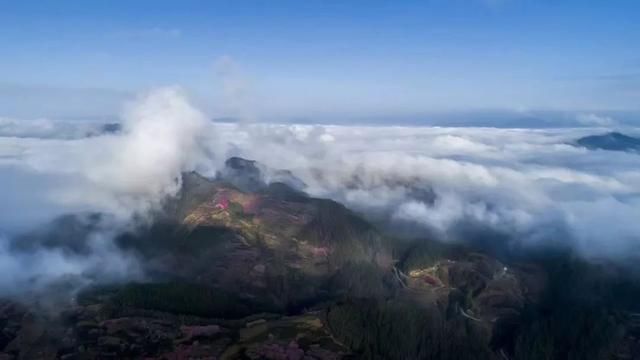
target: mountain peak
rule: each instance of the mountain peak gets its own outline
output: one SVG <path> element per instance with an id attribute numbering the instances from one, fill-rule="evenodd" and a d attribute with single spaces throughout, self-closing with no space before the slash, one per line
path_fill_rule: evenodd
<path id="1" fill-rule="evenodd" d="M 640 152 L 640 138 L 630 136 L 617 132 L 611 132 L 599 135 L 593 135 L 582 137 L 575 142 L 580 146 L 593 150 L 625 151 L 628 152 Z"/>

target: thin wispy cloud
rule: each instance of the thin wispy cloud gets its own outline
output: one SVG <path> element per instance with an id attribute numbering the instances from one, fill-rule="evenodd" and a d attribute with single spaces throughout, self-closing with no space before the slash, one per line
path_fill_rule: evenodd
<path id="1" fill-rule="evenodd" d="M 580 125 L 586 126 L 603 127 L 610 127 L 618 125 L 618 122 L 613 119 L 612 117 L 608 116 L 604 116 L 591 113 L 583 114 L 576 115 L 576 119 Z"/>

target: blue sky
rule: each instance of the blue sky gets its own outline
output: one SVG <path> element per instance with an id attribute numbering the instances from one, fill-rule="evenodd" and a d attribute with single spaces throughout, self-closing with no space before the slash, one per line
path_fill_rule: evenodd
<path id="1" fill-rule="evenodd" d="M 166 1 L 162 0 L 92 1 L 0 1 L 0 116 L 105 117 L 118 113 L 122 100 L 153 86 L 179 84 L 189 91 L 197 102 L 217 116 L 296 117 L 318 114 L 370 115 L 491 110 L 546 110 L 583 111 L 640 110 L 640 2 L 631 0 L 589 1 L 537 0 L 305 1 Z"/>

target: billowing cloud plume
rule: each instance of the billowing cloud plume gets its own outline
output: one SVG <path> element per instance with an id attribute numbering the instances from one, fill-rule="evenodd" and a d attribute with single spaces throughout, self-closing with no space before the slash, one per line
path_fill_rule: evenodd
<path id="1" fill-rule="evenodd" d="M 189 104 L 184 94 L 178 88 L 162 88 L 142 96 L 128 107 L 123 117 L 122 131 L 118 134 L 69 140 L 63 139 L 29 139 L 3 138 L 0 147 L 0 153 L 5 152 L 5 163 L 10 162 L 35 175 L 52 176 L 63 178 L 49 195 L 50 200 L 66 207 L 109 212 L 127 217 L 135 213 L 143 213 L 158 207 L 163 199 L 174 194 L 180 189 L 180 172 L 193 169 L 204 155 L 201 145 L 203 129 L 207 123 L 205 116 Z"/>
<path id="2" fill-rule="evenodd" d="M 91 187 L 90 191 L 98 191 L 106 197 L 114 197 L 118 199 L 118 210 L 121 206 L 138 211 L 144 211 L 158 206 L 160 201 L 168 196 L 173 195 L 180 189 L 180 173 L 192 169 L 203 155 L 200 145 L 201 134 L 206 123 L 206 117 L 190 105 L 179 89 L 167 88 L 155 91 L 143 97 L 129 108 L 124 117 L 123 136 L 105 138 L 106 152 L 95 153 L 92 159 L 83 159 L 85 168 L 79 171 L 87 177 Z"/>
<path id="3" fill-rule="evenodd" d="M 0 220 L 0 235 L 7 234 L 0 243 L 0 269 L 4 275 L 0 279 L 0 288 L 40 287 L 66 276 L 76 277 L 88 281 L 99 273 L 102 279 L 124 278 L 125 274 L 138 276 L 138 268 L 132 256 L 120 251 L 111 240 L 134 219 L 138 220 L 160 208 L 164 200 L 180 191 L 181 172 L 194 169 L 204 157 L 203 136 L 207 122 L 206 117 L 190 104 L 179 88 L 162 88 L 143 95 L 129 106 L 123 116 L 122 129 L 116 133 L 104 133 L 88 137 L 66 136 L 81 131 L 70 126 L 46 122 L 11 122 L 12 134 L 7 131 L 0 138 L 0 170 L 4 175 L 0 182 L 0 196 L 6 199 Z M 89 251 L 79 254 L 48 247 L 22 250 L 14 246 L 19 233 L 44 225 L 57 216 L 68 213 L 90 213 L 95 212 L 111 214 L 109 226 L 96 228 L 84 235 Z M 12 136 L 22 132 L 32 136 L 20 137 Z M 80 129 L 87 125 L 78 123 Z M 56 128 L 60 133 L 52 134 Z"/>

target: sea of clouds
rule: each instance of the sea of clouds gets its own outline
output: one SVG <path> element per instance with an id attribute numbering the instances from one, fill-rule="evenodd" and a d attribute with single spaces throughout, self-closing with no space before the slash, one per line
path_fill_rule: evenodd
<path id="1" fill-rule="evenodd" d="M 535 130 L 530 129 L 460 128 L 381 126 L 376 127 L 269 125 L 249 125 L 245 126 L 218 126 L 219 148 L 227 138 L 227 148 L 232 153 L 258 160 L 270 167 L 285 167 L 291 170 L 307 184 L 306 191 L 316 196 L 333 198 L 366 213 L 386 214 L 393 219 L 423 225 L 444 240 L 456 240 L 456 227 L 463 222 L 472 222 L 511 234 L 514 241 L 533 246 L 546 242 L 567 242 L 585 256 L 615 258 L 638 253 L 640 249 L 640 223 L 636 220 L 640 211 L 640 155 L 631 153 L 589 150 L 571 145 L 576 139 L 586 135 L 604 133 L 608 129 L 596 128 Z M 434 193 L 436 197 L 420 196 L 427 189 Z M 633 134 L 635 129 L 625 129 Z"/>
<path id="2" fill-rule="evenodd" d="M 109 234 L 93 234 L 92 258 L 68 256 L 54 249 L 42 249 L 35 253 L 20 252 L 8 245 L 17 234 L 42 225 L 60 215 L 77 212 L 101 212 L 111 214 L 114 228 L 147 218 L 169 196 L 176 195 L 180 188 L 180 173 L 193 170 L 212 176 L 230 155 L 258 160 L 269 169 L 289 169 L 306 184 L 303 190 L 314 196 L 331 198 L 372 217 L 390 223 L 405 224 L 446 241 L 458 241 L 462 235 L 455 229 L 470 223 L 508 234 L 509 241 L 526 246 L 554 243 L 566 244 L 585 256 L 614 259 L 637 256 L 640 251 L 640 154 L 592 150 L 571 145 L 579 137 L 610 131 L 606 128 L 505 129 L 462 127 L 348 126 L 241 123 L 214 123 L 192 104 L 180 88 L 161 88 L 142 95 L 124 110 L 121 132 L 84 136 L 91 125 L 80 122 L 59 123 L 51 120 L 0 120 L 0 196 L 3 200 L 0 217 L 0 258 L 5 270 L 0 277 L 0 288 L 15 287 L 26 282 L 24 278 L 11 276 L 12 270 L 30 268 L 24 277 L 49 279 L 62 274 L 80 275 L 96 271 L 95 263 L 100 262 L 100 272 L 121 274 L 121 269 L 137 269 L 134 259 L 109 245 Z M 638 134 L 638 129 L 628 128 L 625 133 Z"/>

